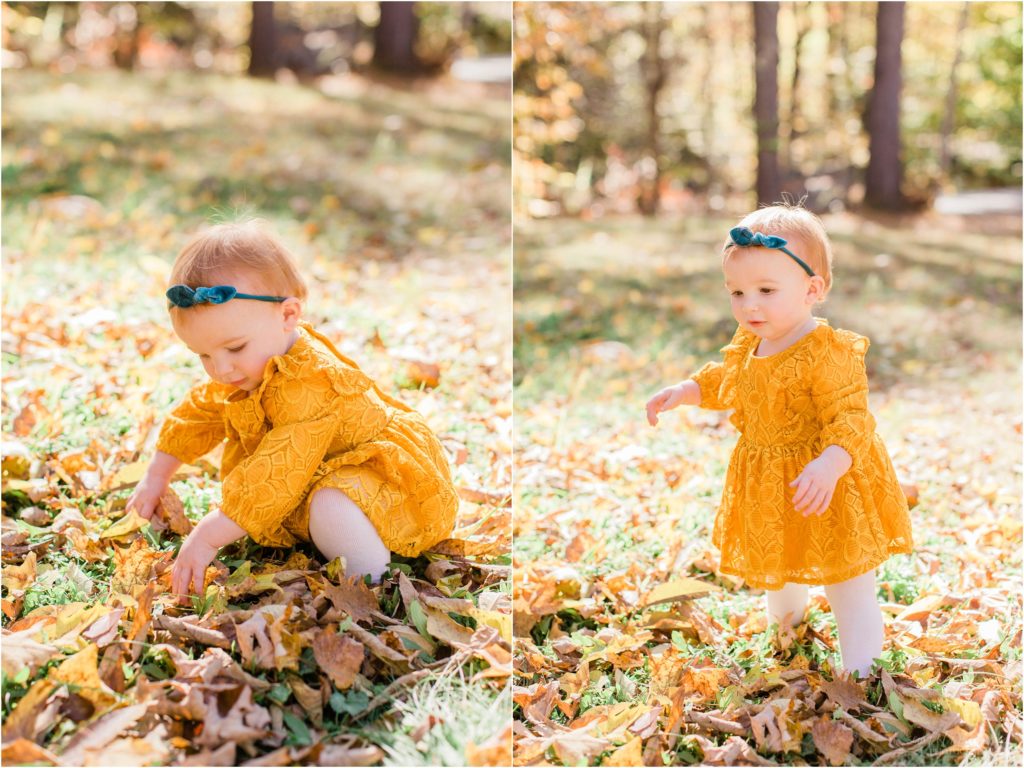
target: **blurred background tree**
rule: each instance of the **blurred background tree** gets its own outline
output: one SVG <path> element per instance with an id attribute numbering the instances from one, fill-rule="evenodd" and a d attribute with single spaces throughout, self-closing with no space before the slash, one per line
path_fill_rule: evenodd
<path id="1" fill-rule="evenodd" d="M 510 2 L 469 2 L 465 3 L 291 2 L 214 3 L 200 2 L 157 2 L 83 3 L 3 2 L 3 67 L 48 67 L 65 74 L 83 66 L 154 69 L 185 68 L 267 76 L 286 70 L 303 77 L 363 70 L 373 67 L 406 75 L 430 75 L 447 69 L 455 59 L 507 54 L 511 45 L 509 24 Z"/>
<path id="2" fill-rule="evenodd" d="M 777 163 L 776 180 L 767 179 L 763 199 L 789 193 L 819 211 L 836 211 L 872 203 L 885 207 L 926 208 L 940 193 L 1021 185 L 1021 5 L 1014 3 L 988 2 L 957 3 L 787 2 L 773 4 L 693 3 L 525 3 L 516 5 L 514 22 L 516 205 L 532 216 L 565 215 L 598 216 L 606 212 L 749 209 L 757 200 L 759 166 L 770 178 L 772 162 Z M 872 149 L 870 115 L 876 80 L 881 107 L 875 113 L 876 156 L 896 179 L 883 196 L 866 195 Z M 764 91 L 757 97 L 769 130 L 760 136 L 755 118 L 756 60 L 761 49 L 767 50 Z M 902 34 L 882 35 L 882 55 L 877 57 L 878 31 L 895 33 L 885 14 L 902 16 Z M 755 31 L 755 13 L 770 15 L 774 6 L 778 19 Z M 772 40 L 777 47 L 777 66 L 770 65 Z"/>

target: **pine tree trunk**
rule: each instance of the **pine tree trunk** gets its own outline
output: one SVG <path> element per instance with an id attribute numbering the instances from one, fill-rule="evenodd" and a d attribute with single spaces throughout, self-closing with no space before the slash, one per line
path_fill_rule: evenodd
<path id="1" fill-rule="evenodd" d="M 273 75 L 275 71 L 276 41 L 276 29 L 274 17 L 274 2 L 262 0 L 251 3 L 252 11 L 252 19 L 249 38 L 250 58 L 248 73 L 251 76 L 261 77 Z"/>
<path id="2" fill-rule="evenodd" d="M 753 2 L 755 40 L 755 92 L 754 113 L 756 124 L 758 149 L 757 186 L 758 202 L 772 204 L 780 199 L 781 187 L 778 164 L 778 89 L 777 85 L 778 51 L 777 21 L 778 2 Z"/>
<path id="3" fill-rule="evenodd" d="M 875 77 L 870 99 L 868 125 L 870 157 L 866 175 L 865 202 L 872 207 L 891 210 L 903 208 L 904 200 L 901 192 L 902 174 L 900 144 L 901 43 L 903 38 L 905 3 L 901 2 L 879 2 L 877 11 Z"/>
<path id="4" fill-rule="evenodd" d="M 639 202 L 640 212 L 646 216 L 656 216 L 660 203 L 660 187 L 662 171 L 660 152 L 660 125 L 658 107 L 660 94 L 665 84 L 667 75 L 664 61 L 661 54 L 660 40 L 664 25 L 660 3 L 647 3 L 644 30 L 646 45 L 642 63 L 646 88 L 647 128 L 647 142 Z"/>
<path id="5" fill-rule="evenodd" d="M 415 2 L 379 2 L 380 18 L 374 33 L 374 46 L 373 64 L 382 69 L 405 74 L 416 74 L 422 70 L 422 65 L 415 52 L 415 45 L 419 29 L 419 21 L 415 13 Z"/>

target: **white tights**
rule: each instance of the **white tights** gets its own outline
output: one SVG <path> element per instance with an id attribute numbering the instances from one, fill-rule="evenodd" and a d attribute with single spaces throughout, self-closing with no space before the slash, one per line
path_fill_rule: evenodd
<path id="1" fill-rule="evenodd" d="M 877 599 L 874 569 L 866 573 L 843 582 L 824 586 L 825 593 L 836 619 L 844 671 L 858 671 L 861 680 L 870 673 L 873 659 L 881 655 L 884 636 L 882 615 Z M 781 590 L 766 591 L 768 624 L 775 623 L 782 627 L 787 618 L 791 627 L 795 627 L 803 621 L 808 599 L 808 586 L 804 584 L 787 583 Z"/>
<path id="2" fill-rule="evenodd" d="M 390 560 L 390 552 L 367 517 L 359 507 L 341 491 L 330 487 L 317 492 L 311 501 L 309 526 L 310 536 L 315 546 L 329 561 L 339 556 L 344 556 L 346 565 L 346 577 L 369 574 L 374 582 L 379 581 Z"/>

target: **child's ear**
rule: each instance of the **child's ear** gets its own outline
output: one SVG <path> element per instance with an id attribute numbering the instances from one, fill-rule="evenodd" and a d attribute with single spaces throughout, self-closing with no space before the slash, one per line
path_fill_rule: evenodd
<path id="1" fill-rule="evenodd" d="M 824 278 L 820 276 L 816 275 L 810 278 L 808 290 L 806 297 L 809 303 L 814 304 L 818 303 L 824 300 L 826 291 Z"/>
<path id="2" fill-rule="evenodd" d="M 294 330 L 302 316 L 302 304 L 300 300 L 294 297 L 288 297 L 281 305 L 282 318 L 285 324 L 285 330 L 290 331 Z"/>

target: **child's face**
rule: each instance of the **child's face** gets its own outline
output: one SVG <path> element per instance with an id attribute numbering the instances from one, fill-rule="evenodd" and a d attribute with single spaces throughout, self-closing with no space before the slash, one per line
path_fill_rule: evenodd
<path id="1" fill-rule="evenodd" d="M 266 364 L 271 357 L 287 353 L 297 337 L 296 326 L 301 316 L 301 304 L 297 299 L 291 298 L 281 304 L 235 298 L 223 304 L 173 312 L 172 321 L 175 332 L 190 349 L 198 355 L 208 375 L 217 382 L 230 385 L 246 391 L 254 390 L 261 382 Z M 240 292 L 258 294 L 263 292 L 240 281 L 232 283 Z"/>
<path id="2" fill-rule="evenodd" d="M 733 315 L 739 324 L 764 339 L 773 340 L 784 337 L 810 318 L 813 305 L 821 299 L 824 282 L 821 277 L 810 278 L 795 261 L 780 251 L 760 247 L 737 249 L 724 264 L 726 287 L 730 294 Z"/>

